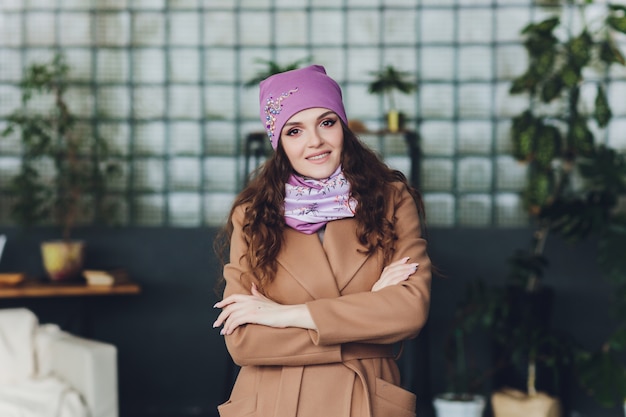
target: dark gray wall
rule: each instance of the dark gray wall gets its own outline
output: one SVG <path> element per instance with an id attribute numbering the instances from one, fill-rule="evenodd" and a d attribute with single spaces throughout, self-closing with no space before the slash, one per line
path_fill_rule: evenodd
<path id="1" fill-rule="evenodd" d="M 115 344 L 119 350 L 120 399 L 123 417 L 172 413 L 182 416 L 213 412 L 228 389 L 227 372 L 229 361 L 221 336 L 211 326 L 218 313 L 211 307 L 217 301 L 213 288 L 221 270 L 212 249 L 215 229 L 137 228 L 116 229 L 82 229 L 75 235 L 88 241 L 86 266 L 90 268 L 124 267 L 143 288 L 142 294 L 135 296 L 43 299 L 0 300 L 0 308 L 22 306 L 32 308 L 43 322 L 57 322 L 66 329 Z M 434 279 L 430 320 L 424 337 L 407 345 L 402 361 L 406 380 L 423 398 L 446 389 L 442 346 L 456 303 L 467 281 L 479 276 L 491 283 L 503 283 L 507 272 L 506 259 L 518 248 L 526 248 L 530 241 L 530 230 L 454 229 L 432 229 L 430 233 L 430 253 L 433 261 L 446 276 Z M 598 272 L 595 262 L 595 245 L 592 241 L 570 246 L 556 238 L 549 238 L 546 252 L 550 265 L 546 280 L 557 288 L 554 322 L 556 327 L 569 331 L 582 343 L 589 346 L 597 346 L 611 329 L 607 300 L 612 290 Z M 24 270 L 35 275 L 43 274 L 38 246 L 40 239 L 56 236 L 52 230 L 39 229 L 27 235 L 13 229 L 0 229 L 10 237 L 0 267 L 1 271 Z M 602 409 L 575 389 L 572 402 L 580 416 L 623 416 L 618 409 Z"/>
<path id="2" fill-rule="evenodd" d="M 447 277 L 435 279 L 433 283 L 431 313 L 429 324 L 430 367 L 432 392 L 436 393 L 445 390 L 444 363 L 441 350 L 454 313 L 455 304 L 462 295 L 466 282 L 477 277 L 496 285 L 503 284 L 509 271 L 507 261 L 516 249 L 527 249 L 530 243 L 532 230 L 523 229 L 503 230 L 483 229 L 437 229 L 430 232 L 430 253 L 434 261 Z M 544 254 L 550 263 L 545 275 L 545 284 L 555 287 L 556 295 L 552 323 L 554 328 L 569 334 L 578 342 L 588 348 L 597 349 L 614 328 L 615 322 L 611 317 L 609 301 L 612 291 L 608 281 L 604 279 L 597 268 L 595 242 L 590 240 L 573 245 L 551 235 L 548 239 Z M 575 416 L 585 416 L 604 417 L 625 415 L 621 406 L 608 409 L 600 407 L 573 383 L 569 399 Z M 486 353 L 489 346 L 483 345 Z"/>

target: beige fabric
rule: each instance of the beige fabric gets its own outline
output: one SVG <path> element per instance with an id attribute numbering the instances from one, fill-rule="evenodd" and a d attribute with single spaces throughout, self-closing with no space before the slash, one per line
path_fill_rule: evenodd
<path id="1" fill-rule="evenodd" d="M 561 408 L 558 399 L 552 397 L 544 393 L 539 392 L 534 395 L 529 395 L 523 392 L 512 389 L 503 389 L 492 394 L 491 398 L 494 417 L 561 417 Z"/>
<path id="2" fill-rule="evenodd" d="M 319 331 L 313 331 L 297 328 L 280 329 L 257 325 L 242 326 L 225 339 L 229 351 L 235 362 L 242 366 L 229 401 L 218 408 L 222 417 L 246 416 L 267 417 L 367 417 L 411 417 L 415 415 L 415 395 L 399 387 L 400 378 L 398 368 L 391 354 L 390 345 L 416 336 L 425 323 L 428 315 L 431 275 L 425 240 L 420 237 L 420 226 L 415 202 L 402 184 L 390 186 L 386 217 L 395 220 L 398 239 L 393 261 L 410 256 L 410 262 L 419 262 L 418 271 L 403 283 L 375 292 L 370 291 L 383 270 L 382 253 L 364 255 L 356 236 L 356 221 L 350 218 L 327 223 L 323 244 L 316 234 L 306 235 L 288 228 L 285 232 L 282 250 L 278 257 L 279 267 L 274 281 L 267 289 L 267 296 L 282 304 L 306 304 Z M 236 293 L 251 293 L 240 277 L 248 268 L 241 260 L 246 247 L 241 231 L 244 209 L 240 206 L 233 217 L 234 229 L 230 256 L 231 262 L 224 269 L 226 283 L 225 296 Z"/>

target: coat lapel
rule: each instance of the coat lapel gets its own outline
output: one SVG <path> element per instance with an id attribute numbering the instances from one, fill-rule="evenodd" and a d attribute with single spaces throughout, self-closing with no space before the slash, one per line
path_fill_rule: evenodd
<path id="1" fill-rule="evenodd" d="M 316 234 L 306 235 L 288 227 L 285 231 L 285 239 L 278 261 L 301 286 L 315 299 L 326 298 L 333 298 L 339 296 L 341 291 L 345 288 L 368 258 L 363 252 L 366 248 L 358 242 L 356 235 L 356 221 L 352 219 L 343 219 L 329 222 L 326 227 L 323 246 Z"/>
<path id="2" fill-rule="evenodd" d="M 339 297 L 339 293 L 333 272 L 317 234 L 313 234 L 309 235 L 298 232 L 291 228 L 287 227 L 284 234 L 285 239 L 280 253 L 277 260 L 293 278 L 299 282 L 302 287 L 315 299 Z"/>
<path id="3" fill-rule="evenodd" d="M 345 288 L 368 258 L 370 257 L 363 252 L 367 249 L 357 241 L 356 228 L 357 222 L 353 219 L 341 219 L 343 220 L 332 221 L 327 224 L 323 245 L 335 277 L 336 277 L 337 286 L 340 292 Z"/>

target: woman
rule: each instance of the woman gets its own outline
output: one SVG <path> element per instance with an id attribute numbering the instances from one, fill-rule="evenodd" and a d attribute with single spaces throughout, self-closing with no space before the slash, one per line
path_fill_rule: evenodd
<path id="1" fill-rule="evenodd" d="M 229 401 L 218 407 L 221 416 L 336 417 L 350 416 L 401 417 L 415 415 L 415 395 L 399 387 L 400 379 L 391 344 L 416 336 L 427 320 L 430 294 L 430 263 L 421 234 L 422 201 L 401 173 L 389 169 L 348 130 L 340 88 L 321 66 L 312 66 L 270 76 L 260 84 L 261 117 L 275 152 L 235 201 L 226 228 L 230 249 L 229 263 L 224 266 L 225 298 L 214 306 L 222 310 L 213 326 L 220 327 L 233 360 L 241 367 Z"/>

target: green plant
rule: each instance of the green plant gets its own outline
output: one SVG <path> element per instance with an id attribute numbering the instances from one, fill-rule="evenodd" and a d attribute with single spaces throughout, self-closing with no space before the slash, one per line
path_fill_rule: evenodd
<path id="1" fill-rule="evenodd" d="M 452 394 L 454 400 L 464 401 L 483 390 L 488 378 L 493 375 L 494 369 L 484 369 L 475 362 L 476 358 L 473 353 L 476 348 L 472 337 L 477 335 L 482 329 L 493 329 L 495 324 L 494 320 L 505 312 L 507 305 L 504 301 L 501 290 L 489 287 L 480 278 L 467 283 L 463 297 L 456 307 L 454 319 L 444 345 L 444 352 L 446 361 L 447 381 L 447 392 Z"/>
<path id="2" fill-rule="evenodd" d="M 601 3 L 596 4 L 591 0 L 569 0 L 564 2 L 552 2 L 552 6 L 560 4 L 561 10 L 574 12 L 581 25 L 574 27 L 568 25 L 569 20 L 556 16 L 526 26 L 522 31 L 529 59 L 527 71 L 513 81 L 510 93 L 529 95 L 529 107 L 512 119 L 513 156 L 528 165 L 528 181 L 522 197 L 537 229 L 531 247 L 527 250 L 518 252 L 512 259 L 511 283 L 529 294 L 540 292 L 547 261 L 543 256 L 546 240 L 551 233 L 572 241 L 598 236 L 600 263 L 622 289 L 626 288 L 626 265 L 618 248 L 626 248 L 625 218 L 615 215 L 618 197 L 626 192 L 626 164 L 623 156 L 602 144 L 601 134 L 611 121 L 612 113 L 607 97 L 604 76 L 612 65 L 626 65 L 625 60 L 614 39 L 617 32 L 626 33 L 626 6 Z M 557 367 L 561 358 L 575 359 L 581 383 L 604 405 L 612 403 L 605 393 L 623 400 L 626 395 L 626 374 L 623 366 L 613 367 L 613 371 L 621 374 L 621 382 L 613 384 L 617 393 L 600 389 L 596 376 L 610 359 L 616 365 L 614 350 L 623 349 L 626 334 L 618 333 L 602 347 L 599 353 L 586 352 L 564 339 L 554 339 L 555 330 L 526 319 L 517 324 L 522 337 L 512 339 L 510 357 L 521 356 L 525 358 L 529 376 L 539 360 L 547 366 Z M 594 100 L 583 101 L 583 89 L 595 88 Z M 588 9 L 593 4 L 594 18 L 590 19 Z M 585 77 L 589 73 L 600 74 L 591 79 Z M 602 7 L 604 14 L 599 16 Z"/>
<path id="3" fill-rule="evenodd" d="M 374 78 L 369 85 L 368 88 L 369 93 L 382 95 L 386 97 L 388 102 L 389 110 L 397 110 L 394 92 L 399 92 L 403 94 L 409 94 L 413 92 L 417 89 L 416 81 L 411 79 L 412 74 L 408 72 L 397 70 L 393 65 L 387 65 L 382 70 L 371 72 L 370 73 Z"/>
<path id="4" fill-rule="evenodd" d="M 282 65 L 275 61 L 262 59 L 256 59 L 255 62 L 265 65 L 264 69 L 259 71 L 254 77 L 244 83 L 244 87 L 253 87 L 258 85 L 262 81 L 272 75 L 292 70 L 297 69 L 303 64 L 311 62 L 311 57 L 306 57 L 301 59 Z"/>
<path id="5" fill-rule="evenodd" d="M 608 407 L 616 403 L 626 402 L 626 367 L 623 356 L 626 351 L 626 260 L 624 256 L 624 250 L 626 246 L 626 215 L 622 213 L 610 215 L 598 234 L 598 262 L 605 275 L 615 287 L 612 300 L 612 312 L 617 321 L 617 325 L 615 329 L 609 336 L 595 351 L 583 350 L 578 351 L 577 365 L 579 372 L 579 379 L 582 386 L 601 404 Z M 605 172 L 600 178 L 604 178 L 609 186 L 620 190 L 622 196 L 626 190 L 626 158 L 611 151 L 607 156 L 613 161 L 607 166 L 603 166 L 600 162 L 589 171 L 596 172 Z M 611 179 L 616 180 L 611 186 Z"/>
<path id="6" fill-rule="evenodd" d="M 11 213 L 16 222 L 24 227 L 51 222 L 61 227 L 63 239 L 69 239 L 74 226 L 86 217 L 96 222 L 110 219 L 115 209 L 114 202 L 107 199 L 107 182 L 120 173 L 120 167 L 111 156 L 110 149 L 102 138 L 82 132 L 80 126 L 67 101 L 68 79 L 70 68 L 61 54 L 57 54 L 50 62 L 33 64 L 26 68 L 20 87 L 22 92 L 21 105 L 8 116 L 6 128 L 1 132 L 1 137 L 19 136 L 22 152 L 19 172 L 10 180 L 10 192 L 15 201 Z"/>
<path id="7" fill-rule="evenodd" d="M 626 350 L 626 261 L 622 254 L 626 248 L 626 216 L 616 212 L 618 197 L 626 193 L 626 158 L 603 144 L 602 135 L 612 118 L 604 76 L 612 65 L 626 65 L 625 60 L 614 39 L 617 33 L 626 33 L 626 6 L 601 3 L 593 6 L 594 18 L 589 20 L 588 8 L 595 2 L 591 0 L 550 1 L 550 7 L 561 6 L 561 13 L 574 12 L 581 24 L 570 28 L 570 20 L 555 16 L 526 26 L 522 32 L 529 60 L 527 70 L 512 82 L 510 93 L 528 95 L 529 106 L 512 119 L 511 134 L 514 158 L 528 166 L 527 185 L 523 192 L 523 199 L 535 229 L 529 247 L 515 252 L 509 260 L 510 274 L 502 287 L 484 287 L 465 301 L 466 305 L 483 305 L 471 314 L 467 314 L 464 320 L 479 321 L 489 332 L 498 353 L 494 368 L 516 369 L 525 380 L 525 387 L 530 395 L 536 390 L 537 377 L 552 376 L 550 385 L 557 393 L 561 388 L 561 372 L 568 369 L 575 373 L 578 382 L 602 405 L 608 406 L 626 399 L 626 368 L 618 356 Z M 556 235 L 572 242 L 592 237 L 598 239 L 598 264 L 616 286 L 615 311 L 620 324 L 614 333 L 595 351 L 583 348 L 569 336 L 550 325 L 553 292 L 545 282 L 548 260 L 543 253 L 549 235 Z M 583 90 L 596 93 L 592 100 L 584 100 Z"/>

